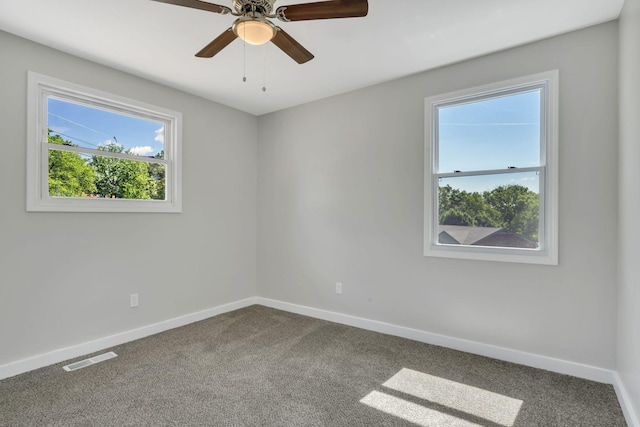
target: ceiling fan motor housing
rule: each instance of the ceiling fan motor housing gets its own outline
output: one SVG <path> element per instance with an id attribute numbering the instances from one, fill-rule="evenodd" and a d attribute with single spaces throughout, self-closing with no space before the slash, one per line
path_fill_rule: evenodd
<path id="1" fill-rule="evenodd" d="M 275 0 L 234 0 L 234 7 L 238 14 L 252 16 L 259 15 L 263 16 L 270 15 L 273 9 L 273 5 L 275 2 Z"/>

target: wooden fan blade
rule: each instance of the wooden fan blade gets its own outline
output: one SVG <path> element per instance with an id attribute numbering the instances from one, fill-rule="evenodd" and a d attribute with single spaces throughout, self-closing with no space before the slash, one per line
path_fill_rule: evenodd
<path id="1" fill-rule="evenodd" d="M 232 12 L 230 8 L 227 7 L 198 0 L 152 0 L 154 1 L 186 7 L 203 10 L 221 14 L 227 14 Z"/>
<path id="2" fill-rule="evenodd" d="M 299 64 L 305 63 L 314 58 L 314 56 L 294 39 L 278 26 L 277 33 L 271 41 L 279 48 Z"/>
<path id="3" fill-rule="evenodd" d="M 217 54 L 224 48 L 237 38 L 231 27 L 226 30 L 210 43 L 201 50 L 194 56 L 205 58 L 210 58 Z"/>
<path id="4" fill-rule="evenodd" d="M 281 20 L 286 22 L 291 21 L 313 20 L 324 19 L 359 17 L 367 16 L 368 10 L 368 0 L 333 0 L 331 1 L 325 1 L 290 5 L 278 7 L 276 11 L 276 16 Z"/>

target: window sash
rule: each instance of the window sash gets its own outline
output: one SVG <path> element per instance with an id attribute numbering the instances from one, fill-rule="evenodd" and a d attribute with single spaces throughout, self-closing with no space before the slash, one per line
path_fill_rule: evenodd
<path id="1" fill-rule="evenodd" d="M 482 93 L 451 98 L 431 105 L 431 116 L 433 132 L 432 157 L 432 170 L 435 174 L 439 172 L 440 130 L 439 112 L 443 108 L 468 104 L 480 102 L 486 100 L 505 97 L 535 91 L 540 91 L 540 116 L 539 166 L 547 165 L 547 130 L 548 126 L 547 117 L 549 113 L 547 109 L 549 94 L 548 82 L 544 81 L 520 85 L 512 88 L 507 88 L 503 90 L 499 89 Z"/>
<path id="2" fill-rule="evenodd" d="M 538 235 L 538 248 L 534 249 L 522 248 L 514 248 L 481 246 L 485 250 L 500 252 L 504 250 L 516 250 L 533 251 L 538 252 L 543 251 L 547 243 L 546 238 L 545 227 L 547 223 L 546 215 L 543 214 L 546 212 L 546 166 L 500 170 L 479 171 L 467 172 L 443 173 L 433 175 L 431 191 L 434 199 L 432 203 L 432 244 L 438 246 L 455 246 L 439 242 L 439 198 L 440 178 L 468 177 L 494 175 L 506 175 L 527 172 L 538 172 L 538 183 L 539 189 L 538 196 L 539 200 Z M 471 245 L 454 245 L 457 247 L 472 248 L 471 250 L 477 250 Z"/>

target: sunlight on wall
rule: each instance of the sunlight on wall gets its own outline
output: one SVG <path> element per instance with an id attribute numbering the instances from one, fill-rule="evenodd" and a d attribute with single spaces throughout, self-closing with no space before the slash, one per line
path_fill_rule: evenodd
<path id="1" fill-rule="evenodd" d="M 480 425 L 467 420 L 488 421 L 507 427 L 513 426 L 523 403 L 523 401 L 471 386 L 405 368 L 403 368 L 382 385 L 385 387 L 406 394 L 425 401 L 424 405 L 415 403 L 377 391 L 373 391 L 363 398 L 360 402 L 374 408 L 422 426 L 446 425 L 451 426 L 476 426 Z M 448 407 L 451 411 L 434 410 L 433 406 Z M 465 414 L 465 420 L 455 414 Z"/>

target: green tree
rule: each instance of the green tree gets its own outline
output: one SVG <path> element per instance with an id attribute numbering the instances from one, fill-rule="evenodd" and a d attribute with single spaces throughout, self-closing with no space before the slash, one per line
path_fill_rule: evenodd
<path id="1" fill-rule="evenodd" d="M 94 170 L 89 164 L 88 160 L 83 158 L 78 153 L 58 150 L 49 150 L 48 163 L 48 181 L 49 193 L 51 196 L 66 197 L 87 197 L 95 193 L 96 189 L 94 182 Z M 59 135 L 51 135 L 51 131 L 48 132 L 48 143 L 54 144 L 76 146 L 69 141 L 65 140 Z"/>
<path id="2" fill-rule="evenodd" d="M 474 218 L 469 214 L 461 209 L 457 208 L 451 208 L 439 213 L 439 223 L 442 225 L 451 225 L 470 226 L 474 226 Z"/>
<path id="3" fill-rule="evenodd" d="M 535 242 L 538 242 L 539 226 L 539 195 L 526 187 L 519 185 L 509 185 L 501 186 L 481 194 L 477 192 L 468 192 L 446 185 L 439 188 L 439 197 L 438 201 L 439 211 L 439 225 L 458 225 L 480 227 L 497 227 L 504 228 Z"/>
<path id="4" fill-rule="evenodd" d="M 138 199 L 150 199 L 157 194 L 157 187 L 156 183 L 149 173 L 147 163 L 138 161 L 123 159 L 107 156 L 97 156 L 92 156 L 91 165 L 95 171 L 95 177 L 96 192 L 99 196 L 107 198 Z M 128 151 L 124 151 L 124 146 L 117 144 L 109 144 L 98 148 L 107 152 L 131 154 Z"/>
<path id="5" fill-rule="evenodd" d="M 485 200 L 490 207 L 499 213 L 500 225 L 510 231 L 521 235 L 533 241 L 538 241 L 539 215 L 539 198 L 538 194 L 521 185 L 508 185 L 498 187 L 483 194 Z"/>
<path id="6" fill-rule="evenodd" d="M 154 181 L 156 185 L 156 192 L 152 195 L 152 199 L 159 200 L 164 200 L 165 198 L 166 184 L 165 186 L 166 174 L 165 165 L 158 163 L 148 163 L 148 171 L 149 175 Z M 164 150 L 160 151 L 162 152 L 157 153 L 153 158 L 164 159 Z"/>
<path id="7" fill-rule="evenodd" d="M 483 227 L 494 227 L 498 226 L 498 216 L 486 202 L 483 196 L 477 192 L 470 193 L 465 191 L 453 188 L 449 185 L 439 187 L 439 223 L 443 225 L 459 225 Z"/>

